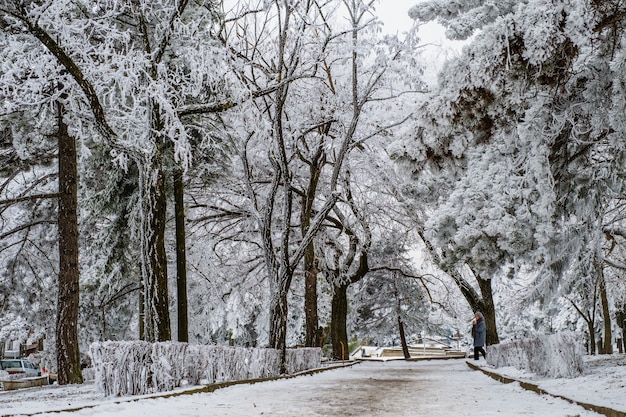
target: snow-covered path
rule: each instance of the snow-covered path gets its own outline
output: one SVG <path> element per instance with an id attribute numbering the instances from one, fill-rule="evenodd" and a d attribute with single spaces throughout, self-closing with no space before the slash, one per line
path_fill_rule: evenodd
<path id="1" fill-rule="evenodd" d="M 370 416 L 487 417 L 492 416 L 507 417 L 522 416 L 561 417 L 572 416 L 587 417 L 599 415 L 567 402 L 524 390 L 517 384 L 502 384 L 468 367 L 464 360 L 408 362 L 401 361 L 383 362 L 365 362 L 351 367 L 326 371 L 318 374 L 252 384 L 237 385 L 212 392 L 168 398 L 146 399 L 118 404 L 103 404 L 70 413 L 53 413 L 60 417 L 105 416 L 128 417 L 148 416 L 152 417 L 169 416 L 183 417 L 192 416 Z"/>

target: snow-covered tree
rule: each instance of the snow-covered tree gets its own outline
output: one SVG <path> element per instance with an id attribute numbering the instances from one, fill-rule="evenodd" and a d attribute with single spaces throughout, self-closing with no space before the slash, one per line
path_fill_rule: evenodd
<path id="1" fill-rule="evenodd" d="M 536 268 L 538 280 L 529 298 L 549 298 L 578 279 L 575 264 L 597 257 L 597 252 L 583 250 L 601 229 L 601 218 L 611 200 L 623 194 L 623 111 L 619 64 L 623 10 L 621 5 L 580 0 L 557 2 L 531 1 L 522 3 L 506 2 L 497 5 L 443 1 L 424 2 L 411 9 L 411 16 L 422 21 L 437 19 L 448 28 L 448 35 L 459 40 L 474 36 L 459 57 L 448 62 L 441 71 L 437 91 L 418 109 L 415 140 L 402 142 L 395 150 L 396 157 L 411 162 L 408 168 L 420 178 L 412 189 L 418 197 L 443 185 L 425 212 L 426 237 L 450 265 L 466 265 L 487 280 L 496 273 L 516 273 L 528 267 Z"/>
<path id="2" fill-rule="evenodd" d="M 398 230 L 376 245 L 370 252 L 371 263 L 370 270 L 364 279 L 353 285 L 350 298 L 349 331 L 363 341 L 379 344 L 387 344 L 400 339 L 403 345 L 410 343 L 410 336 L 414 337 L 424 331 L 430 334 L 441 334 L 441 329 L 430 328 L 428 318 L 431 307 L 436 305 L 436 301 L 427 299 L 426 278 L 417 274 L 415 266 L 410 258 L 408 250 L 412 245 L 404 239 L 399 239 L 400 236 L 408 237 L 412 235 L 410 230 L 401 232 Z"/>
<path id="3" fill-rule="evenodd" d="M 320 2 L 317 7 L 288 9 L 281 3 L 240 5 L 239 18 L 227 18 L 226 37 L 242 60 L 242 77 L 252 88 L 255 106 L 243 104 L 222 115 L 240 156 L 232 171 L 238 181 L 220 181 L 209 203 L 198 205 L 204 212 L 194 210 L 194 217 L 212 231 L 217 252 L 229 255 L 221 258 L 239 270 L 256 276 L 263 270 L 269 279 L 261 283 L 268 286 L 272 303 L 268 336 L 271 347 L 284 344 L 288 308 L 284 307 L 295 275 L 305 275 L 307 292 L 305 344 L 317 344 L 319 335 L 316 316 L 316 295 L 309 292 L 311 288 L 317 288 L 316 275 L 330 271 L 329 264 L 321 262 L 326 242 L 323 236 L 313 239 L 322 226 L 329 229 L 334 225 L 342 240 L 347 239 L 341 232 L 341 222 L 346 221 L 344 230 L 353 229 L 363 239 L 366 235 L 356 219 L 370 197 L 375 199 L 373 187 L 359 194 L 357 203 L 349 196 L 365 179 L 355 165 L 374 163 L 367 157 L 381 148 L 368 148 L 369 140 L 390 134 L 390 129 L 402 122 L 406 113 L 396 99 L 399 95 L 414 90 L 415 84 L 402 71 L 402 85 L 399 66 L 410 67 L 413 56 L 398 60 L 403 45 L 392 39 L 382 42 L 376 39 L 373 9 L 358 2 Z M 339 6 L 350 10 L 352 20 L 347 27 L 332 15 Z M 245 256 L 231 260 L 235 241 Z M 392 119 L 381 109 L 393 107 L 398 110 Z M 351 154 L 363 152 L 364 157 L 350 163 Z M 342 280 L 350 268 L 342 267 L 336 270 Z M 239 290 L 241 279 L 231 284 Z M 366 249 L 366 238 L 357 245 Z M 348 246 L 339 251 L 349 253 Z"/>
<path id="4" fill-rule="evenodd" d="M 221 76 L 225 73 L 223 47 L 213 35 L 212 28 L 217 21 L 216 5 L 210 2 L 107 2 L 94 5 L 89 2 L 35 2 L 5 1 L 0 7 L 4 41 L 9 47 L 2 52 L 16 57 L 5 60 L 3 90 L 8 114 L 44 91 L 48 101 L 61 100 L 65 110 L 63 121 L 69 128 L 69 134 L 86 144 L 93 140 L 103 140 L 118 168 L 138 175 L 134 192 L 136 205 L 132 209 L 129 224 L 140 247 L 141 277 L 144 286 L 145 338 L 165 341 L 171 337 L 167 285 L 167 263 L 165 245 L 165 172 L 172 167 L 188 167 L 191 160 L 188 131 L 181 118 L 189 118 L 208 111 L 189 108 L 208 101 L 219 101 L 220 94 L 228 90 L 228 77 Z M 43 88 L 28 80 L 52 80 L 57 89 Z M 37 66 L 32 67 L 28 57 L 37 59 Z M 30 55 L 18 55 L 25 50 L 30 51 Z M 33 103 L 46 104 L 40 100 Z"/>
<path id="5" fill-rule="evenodd" d="M 44 302 L 52 293 L 57 295 L 56 323 L 55 337 L 49 337 L 56 342 L 59 383 L 82 382 L 77 326 L 79 303 L 78 237 L 77 202 L 78 189 L 76 140 L 69 131 L 66 119 L 64 83 L 66 79 L 55 65 L 50 65 L 41 46 L 19 32 L 19 26 L 11 19 L 20 15 L 16 7 L 15 14 L 3 9 L 4 30 L 2 34 L 3 53 L 12 63 L 3 67 L 1 75 L 2 123 L 9 133 L 15 153 L 20 157 L 21 163 L 14 162 L 5 166 L 10 170 L 4 181 L 2 206 L 14 219 L 4 229 L 2 236 L 8 250 L 3 252 L 5 263 L 15 266 L 7 269 L 6 280 L 37 280 L 34 289 Z M 35 245 L 49 262 L 56 253 L 59 258 L 55 266 L 44 264 L 42 268 L 19 268 L 23 262 L 29 264 L 33 256 L 23 256 L 32 229 L 51 236 L 56 224 L 58 246 L 49 253 L 51 239 L 37 239 Z M 36 208 L 40 204 L 48 205 L 50 211 L 36 222 L 18 220 L 19 227 L 14 222 L 23 212 L 38 216 Z M 36 173 L 55 157 L 58 164 L 57 171 L 46 166 L 46 175 L 40 176 Z M 36 307 L 23 310 L 27 317 L 40 310 L 39 303 L 35 303 Z M 55 287 L 45 277 L 58 276 Z M 15 294 L 17 299 L 26 297 L 30 290 Z M 50 189 L 56 178 L 58 182 L 56 189 Z M 27 56 L 22 55 L 24 49 L 30 52 Z M 41 228 L 46 222 L 50 227 Z M 50 322 L 47 318 L 39 323 Z M 12 250 L 16 245 L 22 249 Z M 11 308 L 20 304 L 12 303 Z"/>

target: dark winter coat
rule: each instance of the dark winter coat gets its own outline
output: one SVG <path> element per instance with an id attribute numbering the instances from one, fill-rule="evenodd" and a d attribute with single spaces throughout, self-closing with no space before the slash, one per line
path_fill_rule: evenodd
<path id="1" fill-rule="evenodd" d="M 474 336 L 474 341 L 473 345 L 476 347 L 481 347 L 485 346 L 486 340 L 486 326 L 483 314 L 480 312 L 476 313 L 479 317 L 475 324 L 473 324 L 472 332 L 473 338 Z"/>

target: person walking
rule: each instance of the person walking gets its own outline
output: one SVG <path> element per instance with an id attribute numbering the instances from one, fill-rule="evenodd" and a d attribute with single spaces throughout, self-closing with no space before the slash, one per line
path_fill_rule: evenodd
<path id="1" fill-rule="evenodd" d="M 479 353 L 481 353 L 486 360 L 486 352 L 484 348 L 486 340 L 486 326 L 483 314 L 479 311 L 475 313 L 475 317 L 472 323 L 472 331 L 474 350 L 474 360 L 479 360 Z"/>

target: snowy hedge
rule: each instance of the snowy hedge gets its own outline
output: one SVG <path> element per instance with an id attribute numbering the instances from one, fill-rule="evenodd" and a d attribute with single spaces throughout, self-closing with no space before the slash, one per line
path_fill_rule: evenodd
<path id="1" fill-rule="evenodd" d="M 184 384 L 196 385 L 271 377 L 280 375 L 281 356 L 279 350 L 270 349 L 196 345 L 174 342 L 165 342 L 151 343 L 139 341 L 126 342 L 96 342 L 89 347 L 95 371 L 95 383 L 106 396 L 137 395 L 171 390 Z M 294 373 L 321 366 L 321 348 L 302 348 L 300 349 L 288 349 L 286 353 L 286 368 L 288 373 Z"/>
<path id="2" fill-rule="evenodd" d="M 583 374 L 583 348 L 580 337 L 570 332 L 551 334 L 532 339 L 518 340 L 489 346 L 487 353 L 487 363 L 496 367 L 511 366 L 520 369 L 527 370 L 538 375 L 556 378 L 565 377 L 575 377 Z"/>

